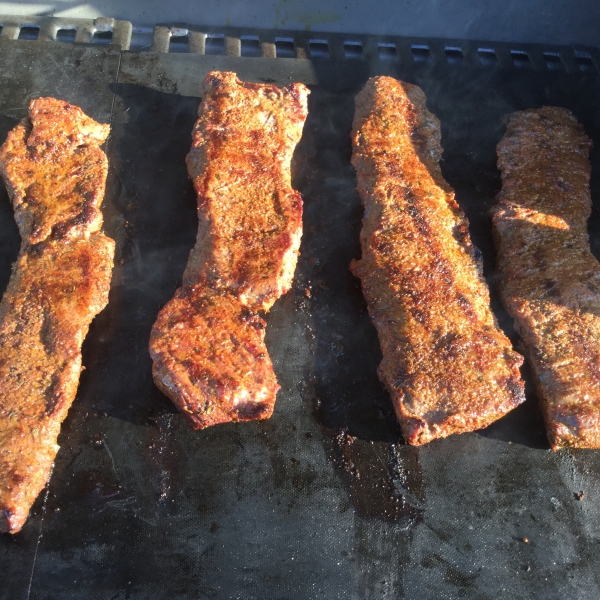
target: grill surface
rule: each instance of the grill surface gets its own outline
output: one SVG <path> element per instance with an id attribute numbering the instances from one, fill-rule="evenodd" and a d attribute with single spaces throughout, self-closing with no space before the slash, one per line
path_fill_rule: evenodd
<path id="1" fill-rule="evenodd" d="M 472 240 L 483 252 L 487 278 L 494 287 L 494 260 L 489 209 L 500 186 L 494 147 L 503 134 L 502 116 L 513 110 L 552 104 L 571 109 L 600 148 L 600 78 L 592 49 L 581 67 L 572 48 L 525 47 L 527 60 L 499 44 L 366 38 L 342 57 L 331 36 L 321 36 L 330 56 L 310 59 L 220 56 L 191 53 L 120 52 L 116 47 L 0 41 L 0 141 L 26 112 L 27 98 L 49 94 L 80 105 L 91 117 L 113 126 L 107 150 L 111 167 L 105 205 L 105 230 L 118 244 L 110 306 L 94 321 L 84 347 L 84 371 L 78 396 L 59 440 L 62 446 L 47 492 L 40 496 L 21 535 L 0 537 L 0 598 L 290 598 L 599 598 L 600 453 L 581 451 L 550 452 L 535 397 L 486 430 L 438 441 L 419 449 L 402 445 L 389 398 L 375 375 L 381 352 L 358 285 L 347 266 L 359 253 L 358 235 L 362 212 L 349 159 L 354 96 L 371 74 L 390 74 L 420 85 L 428 96 L 428 108 L 442 120 L 443 172 L 470 220 Z M 294 162 L 294 184 L 305 200 L 305 231 L 294 288 L 268 314 L 267 342 L 282 389 L 271 421 L 225 425 L 194 433 L 153 385 L 147 343 L 153 320 L 179 283 L 196 231 L 195 197 L 184 163 L 205 74 L 212 69 L 234 70 L 244 80 L 285 84 L 296 80 L 311 86 L 310 113 Z M 18 248 L 18 236 L 4 188 L 0 192 L 0 289 L 5 289 Z M 590 225 L 593 252 L 600 257 L 600 158 L 594 150 L 592 190 L 595 206 Z M 513 337 L 511 323 L 494 293 L 492 306 L 506 332 Z M 548 68 L 543 52 L 558 58 L 563 68 Z"/>

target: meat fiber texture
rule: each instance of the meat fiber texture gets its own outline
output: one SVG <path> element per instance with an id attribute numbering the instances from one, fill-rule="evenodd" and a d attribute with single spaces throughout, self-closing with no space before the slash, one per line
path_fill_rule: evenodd
<path id="1" fill-rule="evenodd" d="M 100 231 L 102 224 L 101 203 L 104 195 L 108 161 L 100 146 L 109 134 L 109 126 L 100 124 L 89 118 L 77 107 L 53 98 L 38 98 L 30 102 L 29 116 L 10 132 L 0 151 L 0 170 L 13 204 L 22 242 L 19 255 L 0 306 L 0 531 L 18 532 L 26 521 L 30 508 L 49 478 L 58 449 L 57 440 L 61 425 L 75 397 L 82 368 L 81 346 L 92 320 L 107 304 L 114 256 L 114 242 Z"/>
<path id="2" fill-rule="evenodd" d="M 513 350 L 510 342 L 498 327 L 490 307 L 489 291 L 483 277 L 480 255 L 469 239 L 467 219 L 455 200 L 454 193 L 442 176 L 438 161 L 442 153 L 439 121 L 426 109 L 424 92 L 416 86 L 387 77 L 377 77 L 369 80 L 355 101 L 352 162 L 357 171 L 358 188 L 365 210 L 361 235 L 362 258 L 351 265 L 354 274 L 360 278 L 369 313 L 378 333 L 383 356 L 378 375 L 389 391 L 405 440 L 417 446 L 452 434 L 483 428 L 498 419 L 524 401 L 524 387 L 519 370 L 523 358 Z"/>
<path id="3" fill-rule="evenodd" d="M 506 134 L 497 147 L 499 168 L 502 174 L 502 186 L 493 215 L 499 269 L 501 276 L 501 296 L 524 342 L 532 369 L 551 447 L 555 450 L 565 446 L 585 448 L 600 448 L 600 265 L 590 251 L 587 222 L 591 212 L 589 152 L 592 144 L 573 115 L 564 108 L 545 107 L 514 113 L 508 117 Z"/>
<path id="4" fill-rule="evenodd" d="M 186 161 L 198 198 L 199 230 L 183 278 L 183 285 L 159 314 L 152 331 L 150 345 L 155 383 L 177 406 L 193 427 L 198 429 L 225 422 L 263 419 L 271 416 L 279 386 L 264 342 L 265 324 L 257 312 L 269 310 L 275 301 L 291 287 L 302 234 L 302 198 L 291 186 L 291 160 L 307 116 L 307 87 L 296 83 L 284 87 L 240 82 L 234 73 L 210 72 L 204 82 L 204 96 L 194 130 L 192 147 Z"/>

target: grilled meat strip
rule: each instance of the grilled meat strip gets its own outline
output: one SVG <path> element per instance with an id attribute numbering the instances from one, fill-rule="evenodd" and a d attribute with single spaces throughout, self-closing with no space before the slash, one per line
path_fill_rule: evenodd
<path id="1" fill-rule="evenodd" d="M 194 130 L 192 147 L 186 162 L 198 196 L 199 231 L 196 244 L 190 255 L 182 286 L 171 301 L 160 312 L 152 331 L 150 345 L 155 383 L 178 407 L 194 428 L 202 428 L 219 423 L 268 418 L 272 413 L 278 386 L 264 342 L 264 323 L 255 312 L 269 309 L 291 286 L 302 233 L 302 199 L 291 187 L 290 163 L 294 149 L 300 139 L 307 114 L 307 90 L 301 83 L 281 87 L 240 82 L 234 73 L 211 72 L 204 81 L 205 94 Z"/>
<path id="2" fill-rule="evenodd" d="M 39 98 L 30 102 L 29 116 L 10 132 L 0 151 L 0 170 L 11 198 L 22 239 L 20 253 L 0 306 L 0 531 L 18 532 L 26 520 L 31 506 L 49 478 L 58 447 L 57 440 L 61 425 L 76 395 L 81 369 L 81 346 L 93 318 L 107 304 L 115 243 L 100 232 L 102 217 L 100 206 L 104 193 L 107 170 L 106 156 L 100 147 L 109 133 L 109 126 L 96 123 L 75 106 L 50 98 Z"/>
<path id="3" fill-rule="evenodd" d="M 494 208 L 493 219 L 501 283 L 501 296 L 524 342 L 533 372 L 551 447 L 555 450 L 565 446 L 588 448 L 600 448 L 600 265 L 590 251 L 587 222 L 591 212 L 589 152 L 592 144 L 573 115 L 564 108 L 544 107 L 537 109 L 513 113 L 507 120 L 507 132 L 497 148 L 498 164 L 502 174 L 502 188 Z"/>
<path id="4" fill-rule="evenodd" d="M 411 444 L 420 445 L 441 437 L 485 427 L 524 401 L 524 387 L 519 371 L 522 360 L 498 327 L 490 308 L 489 292 L 483 277 L 480 255 L 469 239 L 467 218 L 454 200 L 454 193 L 442 176 L 438 161 L 441 156 L 439 121 L 426 109 L 424 93 L 419 87 L 387 77 L 377 77 L 369 80 L 357 97 L 353 131 L 353 164 L 357 170 L 358 190 L 365 208 L 361 238 L 362 258 L 350 266 L 360 279 L 370 314 L 377 330 L 383 355 L 378 374 L 390 393 L 405 440 Z"/>

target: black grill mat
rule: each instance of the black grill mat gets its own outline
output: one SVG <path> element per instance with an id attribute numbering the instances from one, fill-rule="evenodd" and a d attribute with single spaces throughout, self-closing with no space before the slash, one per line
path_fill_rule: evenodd
<path id="1" fill-rule="evenodd" d="M 117 240 L 117 256 L 109 307 L 94 321 L 84 347 L 84 370 L 78 395 L 60 437 L 61 448 L 48 489 L 39 497 L 21 534 L 0 536 L 0 598 L 229 599 L 561 598 L 600 598 L 600 454 L 592 451 L 549 451 L 534 393 L 526 403 L 486 430 L 441 440 L 419 449 L 403 445 L 388 396 L 375 375 L 381 352 L 357 281 L 349 274 L 348 262 L 359 255 L 358 237 L 362 212 L 349 159 L 353 98 L 371 74 L 391 74 L 422 86 L 428 97 L 428 107 L 442 120 L 443 172 L 470 220 L 472 240 L 483 252 L 487 278 L 494 287 L 494 255 L 488 211 L 500 186 L 494 149 L 503 133 L 503 116 L 514 110 L 550 104 L 570 107 L 600 148 L 599 74 L 457 64 L 354 60 L 309 60 L 122 53 L 114 51 L 58 45 L 52 52 L 36 43 L 13 42 L 0 46 L 0 140 L 26 111 L 26 98 L 48 93 L 80 104 L 90 115 L 113 126 L 107 149 L 111 166 L 105 206 L 105 231 Z M 267 318 L 267 343 L 281 387 L 274 416 L 267 422 L 222 425 L 200 432 L 191 431 L 169 401 L 153 385 L 147 343 L 153 319 L 178 286 L 197 229 L 195 199 L 184 164 L 205 74 L 212 69 L 234 70 L 244 80 L 282 84 L 298 80 L 311 85 L 310 114 L 294 160 L 294 184 L 305 199 L 304 236 L 293 290 L 279 300 Z M 4 189 L 0 202 L 0 283 L 6 284 L 18 247 L 18 237 Z M 594 150 L 592 191 L 596 205 L 590 224 L 593 252 L 600 257 L 600 160 Z M 493 293 L 493 308 L 502 326 L 514 340 L 511 323 Z"/>

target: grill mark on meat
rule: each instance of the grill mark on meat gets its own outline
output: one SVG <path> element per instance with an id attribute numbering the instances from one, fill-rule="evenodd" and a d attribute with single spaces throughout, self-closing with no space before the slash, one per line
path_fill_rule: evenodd
<path id="1" fill-rule="evenodd" d="M 406 441 L 412 444 L 423 444 L 436 438 L 484 427 L 524 401 L 523 383 L 518 372 L 522 360 L 499 329 L 489 306 L 489 293 L 482 274 L 481 255 L 469 240 L 467 220 L 454 198 L 454 193 L 442 177 L 438 162 L 441 156 L 439 121 L 425 108 L 425 96 L 418 87 L 386 77 L 377 77 L 370 80 L 356 98 L 352 162 L 356 169 L 358 190 L 366 210 L 361 235 L 362 259 L 352 262 L 351 271 L 360 278 L 371 317 L 378 333 L 383 356 L 378 373 L 390 393 Z"/>
<path id="2" fill-rule="evenodd" d="M 264 342 L 265 324 L 256 311 L 267 310 L 291 285 L 302 232 L 302 202 L 300 194 L 291 188 L 290 164 L 293 151 L 300 138 L 307 113 L 307 88 L 297 83 L 281 89 L 274 86 L 240 82 L 233 73 L 212 72 L 205 78 L 205 93 L 193 134 L 192 148 L 186 160 L 198 197 L 199 231 L 183 277 L 183 286 L 160 312 L 152 331 L 150 345 L 155 383 L 178 407 L 195 429 L 229 421 L 244 421 L 271 417 L 279 387 Z"/>
<path id="3" fill-rule="evenodd" d="M 431 288 L 425 282 L 419 281 L 419 277 L 426 279 L 436 280 L 436 285 L 445 284 L 449 295 L 463 311 L 465 317 L 475 325 L 479 318 L 468 300 L 461 292 L 451 272 L 451 265 L 444 261 L 443 252 L 438 241 L 426 221 L 426 208 L 418 205 L 422 192 L 404 189 L 403 194 L 407 204 L 406 212 L 410 215 L 417 231 L 419 243 L 426 247 L 431 258 L 427 270 L 420 271 L 418 275 L 411 278 L 414 272 L 406 273 L 394 265 L 390 265 L 390 273 L 398 277 L 402 276 L 407 280 L 403 291 L 411 297 L 420 294 L 418 300 L 412 307 L 413 314 L 421 323 L 425 324 L 427 320 L 427 313 L 417 308 L 418 304 L 426 304 L 433 299 L 427 297 Z M 460 231 L 459 242 L 468 252 L 477 264 L 475 266 L 481 271 L 482 260 L 480 251 L 471 244 L 468 234 L 468 225 L 461 209 L 456 204 L 452 211 L 463 220 L 452 227 L 453 236 Z M 381 254 L 392 249 L 392 245 L 380 242 L 376 239 L 374 246 L 378 250 L 382 247 Z M 394 178 L 402 178 L 403 172 L 398 166 L 394 166 Z M 403 231 L 410 235 L 412 239 L 416 239 L 410 231 Z M 386 161 L 386 170 L 390 172 L 389 166 Z M 414 170 L 414 166 L 405 170 Z M 418 139 L 424 139 L 422 135 Z"/>
<path id="4" fill-rule="evenodd" d="M 81 369 L 81 345 L 93 318 L 107 304 L 115 243 L 99 231 L 103 221 L 100 206 L 104 193 L 108 162 L 100 147 L 108 135 L 109 126 L 96 123 L 78 108 L 51 98 L 39 98 L 30 102 L 29 116 L 10 132 L 0 151 L 0 171 L 12 201 L 22 240 L 19 256 L 0 306 L 0 531 L 18 532 L 27 518 L 31 505 L 47 481 L 58 449 L 57 440 L 61 425 L 75 397 Z"/>
<path id="5" fill-rule="evenodd" d="M 60 377 L 57 373 L 52 374 L 50 383 L 45 392 L 46 401 L 45 412 L 46 416 L 51 416 L 59 407 L 62 397 L 60 389 Z"/>
<path id="6" fill-rule="evenodd" d="M 506 134 L 498 146 L 498 163 L 502 176 L 502 188 L 493 211 L 494 234 L 498 255 L 498 266 L 502 280 L 501 297 L 525 345 L 535 376 L 537 390 L 551 447 L 555 450 L 565 446 L 589 448 L 600 448 L 600 295 L 598 287 L 600 265 L 590 252 L 587 223 L 591 211 L 589 154 L 591 144 L 582 127 L 568 110 L 554 106 L 514 113 L 508 118 Z"/>

